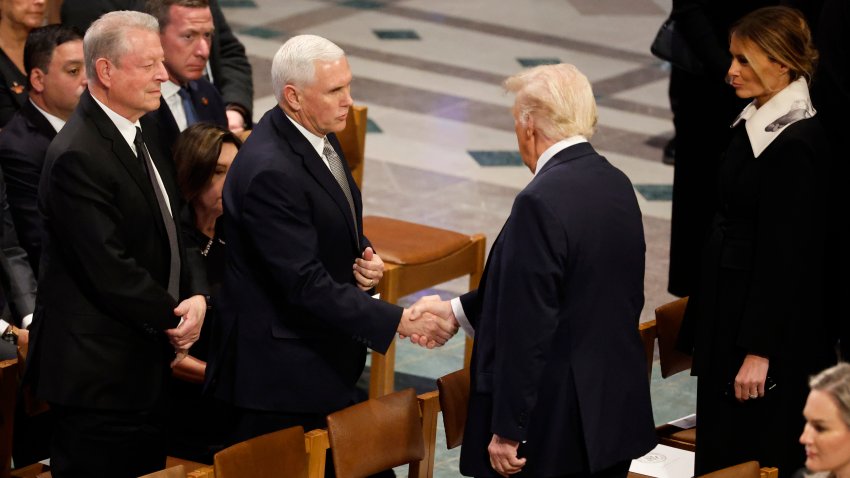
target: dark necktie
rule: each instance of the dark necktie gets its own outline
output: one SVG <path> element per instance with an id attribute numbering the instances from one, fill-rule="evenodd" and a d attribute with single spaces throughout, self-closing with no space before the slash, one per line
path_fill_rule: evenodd
<path id="1" fill-rule="evenodd" d="M 134 141 L 138 158 L 145 168 L 156 198 L 165 227 L 168 239 L 170 252 L 170 266 L 168 284 L 167 288 L 169 293 L 175 300 L 179 300 L 180 266 L 180 258 L 176 227 L 174 220 L 169 210 L 163 193 L 159 185 L 153 163 L 148 150 L 143 140 L 141 129 L 136 126 L 136 135 Z"/>
<path id="2" fill-rule="evenodd" d="M 196 114 L 189 90 L 185 87 L 181 87 L 178 93 L 181 98 L 182 104 L 186 118 L 187 123 L 187 127 L 192 125 L 198 122 L 197 114 Z"/>
<path id="3" fill-rule="evenodd" d="M 359 244 L 359 232 L 357 228 L 357 219 L 351 192 L 341 160 L 326 137 L 324 139 L 323 152 L 328 161 L 329 168 L 336 181 L 341 188 L 347 200 L 352 216 L 355 229 L 355 235 L 358 239 Z"/>

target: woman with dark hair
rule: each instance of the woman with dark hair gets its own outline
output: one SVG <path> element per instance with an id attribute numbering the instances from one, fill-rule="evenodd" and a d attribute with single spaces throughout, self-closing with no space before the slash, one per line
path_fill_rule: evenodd
<path id="1" fill-rule="evenodd" d="M 804 456 L 796 440 L 803 422 L 800 413 L 807 395 L 807 377 L 835 362 L 835 331 L 824 315 L 825 236 L 829 204 L 826 198 L 828 144 L 809 98 L 808 87 L 817 57 L 806 22 L 797 11 L 786 7 L 766 7 L 748 14 L 731 28 L 730 45 L 732 60 L 727 79 L 738 97 L 752 100 L 733 123 L 732 140 L 721 161 L 713 224 L 703 254 L 699 286 L 689 302 L 680 337 L 680 347 L 694 354 L 693 374 L 698 376 L 697 413 L 699 426 L 695 474 L 700 475 L 749 460 L 758 460 L 762 466 L 778 466 L 781 476 L 789 476 L 802 465 Z"/>
<path id="2" fill-rule="evenodd" d="M 806 457 L 805 467 L 814 474 L 809 476 L 829 478 L 850 478 L 850 363 L 841 363 L 818 374 L 809 381 L 811 389 L 803 412 L 806 422 L 799 440 L 804 446 Z"/>
<path id="3" fill-rule="evenodd" d="M 225 241 L 217 224 L 222 212 L 222 188 L 229 168 L 241 144 L 239 138 L 229 131 L 217 125 L 199 122 L 183 131 L 175 144 L 174 153 L 179 187 L 188 206 L 183 214 L 183 244 L 187 251 L 188 260 L 202 261 L 205 266 L 211 293 L 210 307 L 198 341 L 190 348 L 189 355 L 173 368 L 169 410 L 172 416 L 168 423 L 177 428 L 168 434 L 168 454 L 211 464 L 212 456 L 225 443 L 220 432 L 226 409 L 210 399 L 201 396 L 209 344 L 209 337 L 216 320 L 216 297 L 224 276 Z"/>
<path id="4" fill-rule="evenodd" d="M 1 0 L 0 5 L 0 128 L 4 127 L 14 114 L 28 98 L 26 90 L 28 82 L 24 62 L 24 49 L 27 37 L 31 30 L 44 24 L 45 16 L 45 0 Z"/>

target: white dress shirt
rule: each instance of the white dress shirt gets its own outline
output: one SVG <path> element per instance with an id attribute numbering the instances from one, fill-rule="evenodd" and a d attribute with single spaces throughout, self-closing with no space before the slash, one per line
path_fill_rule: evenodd
<path id="1" fill-rule="evenodd" d="M 181 87 L 169 80 L 162 83 L 161 88 L 162 96 L 175 120 L 180 132 L 184 131 L 188 127 L 188 123 L 181 96 L 179 94 Z"/>
<path id="2" fill-rule="evenodd" d="M 45 117 L 57 133 L 61 130 L 64 126 L 66 122 L 62 119 L 51 114 L 41 108 L 34 102 L 30 99 L 30 103 Z"/>
<path id="3" fill-rule="evenodd" d="M 299 123 L 294 120 L 287 114 L 284 114 L 302 134 L 313 147 L 326 166 L 330 170 L 328 159 L 324 156 L 324 137 L 320 137 L 314 134 L 305 128 Z"/>

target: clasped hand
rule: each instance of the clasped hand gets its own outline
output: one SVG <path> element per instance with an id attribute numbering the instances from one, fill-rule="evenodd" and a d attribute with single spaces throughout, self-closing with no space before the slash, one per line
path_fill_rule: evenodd
<path id="1" fill-rule="evenodd" d="M 430 349 L 442 345 L 457 333 L 459 326 L 452 310 L 450 302 L 442 300 L 436 295 L 422 297 L 409 309 L 405 309 L 398 331 L 401 338 L 410 338 L 411 342 Z"/>
<path id="2" fill-rule="evenodd" d="M 172 368 L 176 365 L 188 355 L 189 348 L 198 340 L 203 323 L 207 307 L 206 300 L 203 295 L 196 295 L 181 301 L 174 310 L 175 316 L 182 318 L 182 322 L 176 328 L 166 330 L 166 334 L 175 350 L 176 355 L 171 364 Z"/>

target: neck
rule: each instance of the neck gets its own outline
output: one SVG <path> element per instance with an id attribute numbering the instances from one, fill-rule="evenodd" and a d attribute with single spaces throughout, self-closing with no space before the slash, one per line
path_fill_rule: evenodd
<path id="1" fill-rule="evenodd" d="M 44 111 L 65 121 L 66 121 L 70 118 L 71 112 L 62 111 L 58 109 L 52 107 L 45 102 L 43 95 L 31 91 L 29 97 L 35 105 Z"/>
<path id="2" fill-rule="evenodd" d="M 198 230 L 208 237 L 212 238 L 215 234 L 215 226 L 217 218 L 222 214 L 217 212 L 208 210 L 202 210 L 196 207 L 197 208 L 193 208 L 195 213 L 195 225 Z"/>
<path id="3" fill-rule="evenodd" d="M 113 104 L 111 104 L 109 96 L 109 89 L 99 84 L 90 81 L 88 88 L 92 96 L 119 115 L 134 123 L 140 119 L 144 114 L 133 113 L 129 113 L 122 108 L 117 107 Z"/>
<path id="4" fill-rule="evenodd" d="M 0 46 L 11 60 L 15 63 L 19 70 L 23 71 L 23 52 L 29 30 L 24 25 L 10 21 L 0 21 Z"/>

